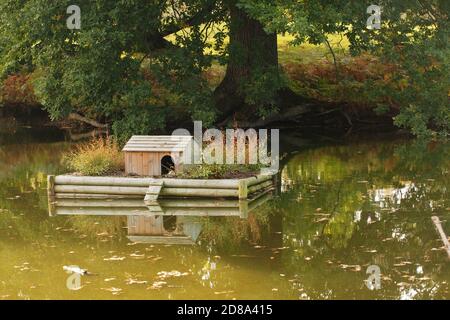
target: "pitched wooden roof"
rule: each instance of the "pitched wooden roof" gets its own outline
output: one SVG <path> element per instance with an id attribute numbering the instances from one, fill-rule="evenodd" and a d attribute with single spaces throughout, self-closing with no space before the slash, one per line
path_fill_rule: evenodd
<path id="1" fill-rule="evenodd" d="M 164 136 L 133 136 L 127 143 L 123 149 L 123 151 L 140 152 L 181 152 L 186 150 L 193 140 L 193 136 L 172 136 L 166 135 Z"/>

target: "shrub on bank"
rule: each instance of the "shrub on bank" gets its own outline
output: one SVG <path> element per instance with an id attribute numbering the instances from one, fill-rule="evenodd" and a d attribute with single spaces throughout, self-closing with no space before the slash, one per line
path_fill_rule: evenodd
<path id="1" fill-rule="evenodd" d="M 79 145 L 62 159 L 69 169 L 83 175 L 97 176 L 104 175 L 113 174 L 124 169 L 124 157 L 116 141 L 110 138 L 95 139 L 89 142 Z"/>
<path id="2" fill-rule="evenodd" d="M 5 106 L 11 108 L 20 109 L 17 111 L 25 112 L 34 108 L 39 108 L 40 106 L 35 95 L 31 82 L 31 75 L 27 74 L 14 74 L 9 76 L 0 83 L 0 105 Z"/>

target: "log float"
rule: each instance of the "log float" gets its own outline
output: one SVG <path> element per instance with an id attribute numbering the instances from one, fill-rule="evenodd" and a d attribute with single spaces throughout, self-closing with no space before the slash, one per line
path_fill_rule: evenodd
<path id="1" fill-rule="evenodd" d="M 53 215 L 76 215 L 123 216 L 157 216 L 161 215 L 166 216 L 238 216 L 242 218 L 246 218 L 248 213 L 272 198 L 272 191 L 269 190 L 253 199 L 242 200 L 236 199 L 225 199 L 221 200 L 217 199 L 168 199 L 158 200 L 156 204 L 160 210 L 157 210 L 152 206 L 145 205 L 143 199 L 119 199 L 109 200 L 87 199 L 64 199 L 58 200 L 55 204 Z"/>
<path id="2" fill-rule="evenodd" d="M 148 187 L 152 187 L 162 186 L 158 190 L 157 197 L 175 197 L 224 198 L 233 198 L 246 199 L 249 195 L 262 190 L 273 184 L 273 175 L 259 175 L 255 177 L 240 179 L 187 179 L 165 178 L 158 179 L 154 178 L 114 177 L 110 177 L 64 176 L 48 176 L 48 194 L 55 198 L 69 198 L 74 197 L 83 198 L 85 194 L 95 198 L 103 198 L 108 196 L 143 197 L 150 193 Z"/>
<path id="3" fill-rule="evenodd" d="M 189 208 L 195 208 L 200 215 L 238 215 L 246 217 L 250 204 L 253 200 L 274 190 L 274 173 L 241 179 L 196 179 L 111 177 L 71 176 L 65 175 L 48 177 L 49 210 L 51 215 L 56 214 L 56 206 L 59 206 L 57 214 L 73 214 L 78 211 L 82 214 L 88 214 L 90 209 L 94 214 L 107 215 L 109 207 L 111 213 L 118 214 L 120 209 L 142 215 L 147 214 L 180 215 L 184 212 L 190 215 L 196 215 L 193 211 L 187 212 Z M 255 207 L 254 203 L 251 207 Z"/>
<path id="4" fill-rule="evenodd" d="M 443 243 L 449 259 L 450 259 L 450 243 L 442 227 L 439 217 L 435 216 L 432 216 L 431 218 L 436 228 L 436 229 L 440 236 Z"/>

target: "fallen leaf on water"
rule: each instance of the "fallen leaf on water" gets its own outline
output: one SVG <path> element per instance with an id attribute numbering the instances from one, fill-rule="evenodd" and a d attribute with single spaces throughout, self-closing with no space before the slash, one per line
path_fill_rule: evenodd
<path id="1" fill-rule="evenodd" d="M 20 196 L 17 196 L 13 197 L 5 198 L 8 200 L 16 200 L 20 198 Z"/>
<path id="2" fill-rule="evenodd" d="M 285 250 L 291 248 L 287 246 L 286 247 L 272 248 L 272 250 Z"/>
<path id="3" fill-rule="evenodd" d="M 400 262 L 392 265 L 395 267 L 403 266 L 407 265 L 411 265 L 413 263 L 409 261 L 402 261 Z"/>
<path id="4" fill-rule="evenodd" d="M 100 288 L 103 290 L 111 292 L 113 295 L 117 295 L 121 293 L 122 291 L 122 289 L 120 288 L 113 287 L 109 288 Z"/>
<path id="5" fill-rule="evenodd" d="M 361 266 L 359 265 L 351 265 L 341 264 L 340 267 L 344 269 L 348 269 L 352 271 L 361 271 Z"/>
<path id="6" fill-rule="evenodd" d="M 109 258 L 105 258 L 102 260 L 107 261 L 121 261 L 125 259 L 126 257 L 113 256 Z"/>
<path id="7" fill-rule="evenodd" d="M 228 291 L 224 291 L 214 292 L 215 295 L 219 295 L 226 294 L 234 293 L 234 291 L 232 290 Z"/>
<path id="8" fill-rule="evenodd" d="M 168 271 L 170 272 L 165 271 L 161 271 L 157 273 L 157 275 L 160 280 L 172 277 L 177 277 L 186 276 L 190 274 L 191 273 L 185 272 L 183 273 L 179 271 L 174 270 L 172 271 Z"/>
<path id="9" fill-rule="evenodd" d="M 149 287 L 146 289 L 155 290 L 160 289 L 167 285 L 167 282 L 161 281 L 157 281 L 155 282 Z"/>
<path id="10" fill-rule="evenodd" d="M 408 286 L 411 284 L 404 282 L 400 282 L 395 285 L 399 286 Z"/>
<path id="11" fill-rule="evenodd" d="M 432 279 L 429 277 L 420 277 L 422 278 L 417 278 L 417 280 L 422 281 L 427 281 Z"/>
<path id="12" fill-rule="evenodd" d="M 395 267 L 399 267 L 404 266 L 407 264 L 401 263 L 397 263 L 392 265 Z"/>
<path id="13" fill-rule="evenodd" d="M 257 258 L 257 256 L 255 256 L 242 254 L 240 255 L 231 255 L 232 257 L 245 258 Z"/>
<path id="14" fill-rule="evenodd" d="M 126 284 L 130 285 L 135 284 L 145 284 L 149 283 L 145 280 L 140 280 L 129 278 L 130 279 L 126 279 Z"/>

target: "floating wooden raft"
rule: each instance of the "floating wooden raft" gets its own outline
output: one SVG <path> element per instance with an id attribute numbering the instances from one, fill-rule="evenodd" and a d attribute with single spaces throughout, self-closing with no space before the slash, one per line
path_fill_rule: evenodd
<path id="1" fill-rule="evenodd" d="M 237 216 L 242 218 L 246 218 L 248 213 L 264 203 L 273 197 L 273 191 L 268 190 L 262 193 L 259 193 L 252 199 L 241 200 L 235 199 L 159 199 L 151 206 L 145 204 L 143 199 L 59 199 L 53 202 L 52 209 L 49 215 L 98 215 L 111 216 L 115 215 L 122 216 L 193 216 Z"/>
<path id="2" fill-rule="evenodd" d="M 48 176 L 48 185 L 49 195 L 59 198 L 92 198 L 96 199 L 109 198 L 142 198 L 146 196 L 149 191 L 149 187 L 163 185 L 159 191 L 159 197 L 182 197 L 233 198 L 246 199 L 251 195 L 266 188 L 273 187 L 273 175 L 259 175 L 254 177 L 242 179 L 187 179 L 163 178 L 159 179 L 153 178 L 111 177 L 66 176 Z"/>
<path id="3" fill-rule="evenodd" d="M 255 177 L 240 179 L 189 179 L 116 177 L 59 176 L 48 176 L 49 214 L 55 213 L 57 205 L 66 209 L 59 210 L 68 213 L 77 211 L 77 201 L 90 201 L 90 203 L 97 204 L 95 211 L 107 213 L 121 210 L 125 207 L 132 208 L 139 214 L 144 214 L 147 205 L 147 213 L 156 214 L 179 215 L 188 214 L 192 207 L 192 215 L 207 215 L 213 211 L 218 215 L 230 215 L 230 208 L 235 208 L 240 216 L 246 212 L 252 201 L 243 200 L 255 200 L 274 189 L 274 175 L 259 175 Z M 113 206 L 101 209 L 101 203 L 114 200 L 128 201 L 127 206 L 122 205 Z M 229 207 L 218 205 L 218 203 L 224 204 L 227 199 L 231 200 L 235 199 L 233 206 Z M 133 200 L 141 205 L 133 206 L 128 206 Z M 83 207 L 83 203 L 78 203 L 79 207 Z"/>

